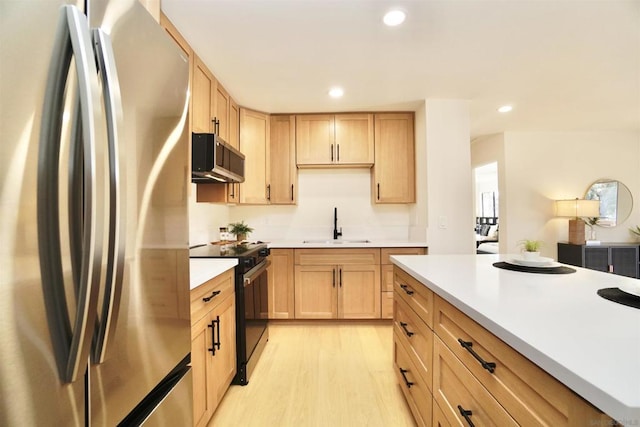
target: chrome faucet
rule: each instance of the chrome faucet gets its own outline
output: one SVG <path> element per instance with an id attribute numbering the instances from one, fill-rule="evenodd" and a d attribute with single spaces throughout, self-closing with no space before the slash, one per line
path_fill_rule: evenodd
<path id="1" fill-rule="evenodd" d="M 340 231 L 338 231 L 337 224 L 337 207 L 334 207 L 334 220 L 333 235 L 333 239 L 336 240 L 337 240 L 339 236 L 342 236 L 342 227 L 340 227 Z"/>

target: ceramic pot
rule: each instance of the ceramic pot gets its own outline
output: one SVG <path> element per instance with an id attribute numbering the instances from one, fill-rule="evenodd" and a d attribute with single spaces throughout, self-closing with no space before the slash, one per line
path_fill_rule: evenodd
<path id="1" fill-rule="evenodd" d="M 535 252 L 524 251 L 522 254 L 524 259 L 527 260 L 536 260 L 540 258 L 540 253 L 539 251 Z"/>

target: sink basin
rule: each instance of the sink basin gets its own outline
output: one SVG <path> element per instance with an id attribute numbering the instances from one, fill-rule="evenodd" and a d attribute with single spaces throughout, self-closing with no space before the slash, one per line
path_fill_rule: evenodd
<path id="1" fill-rule="evenodd" d="M 308 244 L 346 244 L 367 243 L 371 243 L 371 241 L 369 240 L 364 239 L 358 240 L 330 240 L 319 239 L 315 240 L 304 240 L 303 243 Z"/>

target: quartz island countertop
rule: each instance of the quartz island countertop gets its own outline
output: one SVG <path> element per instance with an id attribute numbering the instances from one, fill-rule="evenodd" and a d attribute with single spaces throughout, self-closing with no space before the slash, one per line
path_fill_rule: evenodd
<path id="1" fill-rule="evenodd" d="M 238 259 L 234 258 L 190 258 L 190 288 L 191 290 L 197 287 L 211 279 L 223 273 L 230 268 L 234 268 L 238 263 Z"/>
<path id="2" fill-rule="evenodd" d="M 626 282 L 637 284 L 638 280 L 576 267 L 573 274 L 540 274 L 511 271 L 494 267 L 492 263 L 516 257 L 507 255 L 429 255 L 425 256 L 392 256 L 392 262 L 557 379 L 593 405 L 624 425 L 640 425 L 640 309 L 625 306 L 604 299 L 596 294 L 598 289 L 616 287 Z"/>

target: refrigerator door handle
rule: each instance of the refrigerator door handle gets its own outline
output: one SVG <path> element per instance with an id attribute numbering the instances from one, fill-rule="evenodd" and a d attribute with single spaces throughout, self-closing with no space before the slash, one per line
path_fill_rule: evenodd
<path id="1" fill-rule="evenodd" d="M 97 322 L 97 328 L 94 337 L 92 356 L 92 363 L 102 363 L 105 358 L 109 338 L 114 335 L 120 302 L 124 269 L 125 243 L 124 198 L 122 192 L 125 188 L 124 175 L 120 166 L 124 163 L 119 145 L 122 132 L 123 109 L 120 94 L 120 88 L 115 61 L 115 57 L 110 36 L 100 29 L 93 29 L 92 34 L 102 85 L 107 127 L 107 144 L 109 159 L 109 186 L 107 266 L 102 309 Z"/>
<path id="2" fill-rule="evenodd" d="M 101 111 L 96 107 L 99 92 L 94 59 L 87 19 L 76 6 L 61 6 L 45 95 L 39 145 L 37 202 L 38 242 L 43 294 L 49 329 L 60 379 L 65 383 L 73 382 L 86 371 L 91 343 L 91 333 L 94 326 L 101 268 L 102 249 L 102 234 L 101 199 L 98 194 L 99 182 L 96 172 L 99 155 L 96 151 L 96 123 Z M 79 98 L 78 103 L 80 120 L 76 123 L 74 132 L 82 143 L 81 151 L 83 158 L 84 174 L 73 174 L 74 164 L 79 166 L 79 160 L 70 166 L 72 175 L 84 179 L 82 187 L 70 182 L 70 188 L 83 188 L 82 205 L 83 212 L 70 212 L 70 221 L 82 219 L 82 237 L 78 238 L 70 231 L 70 238 L 82 243 L 82 247 L 71 250 L 83 249 L 81 254 L 72 254 L 72 259 L 81 260 L 80 267 L 74 274 L 74 289 L 76 300 L 75 314 L 72 327 L 65 295 L 60 229 L 59 192 L 59 168 L 65 89 L 72 57 L 75 61 Z M 75 202 L 70 202 L 70 206 L 76 206 Z"/>

